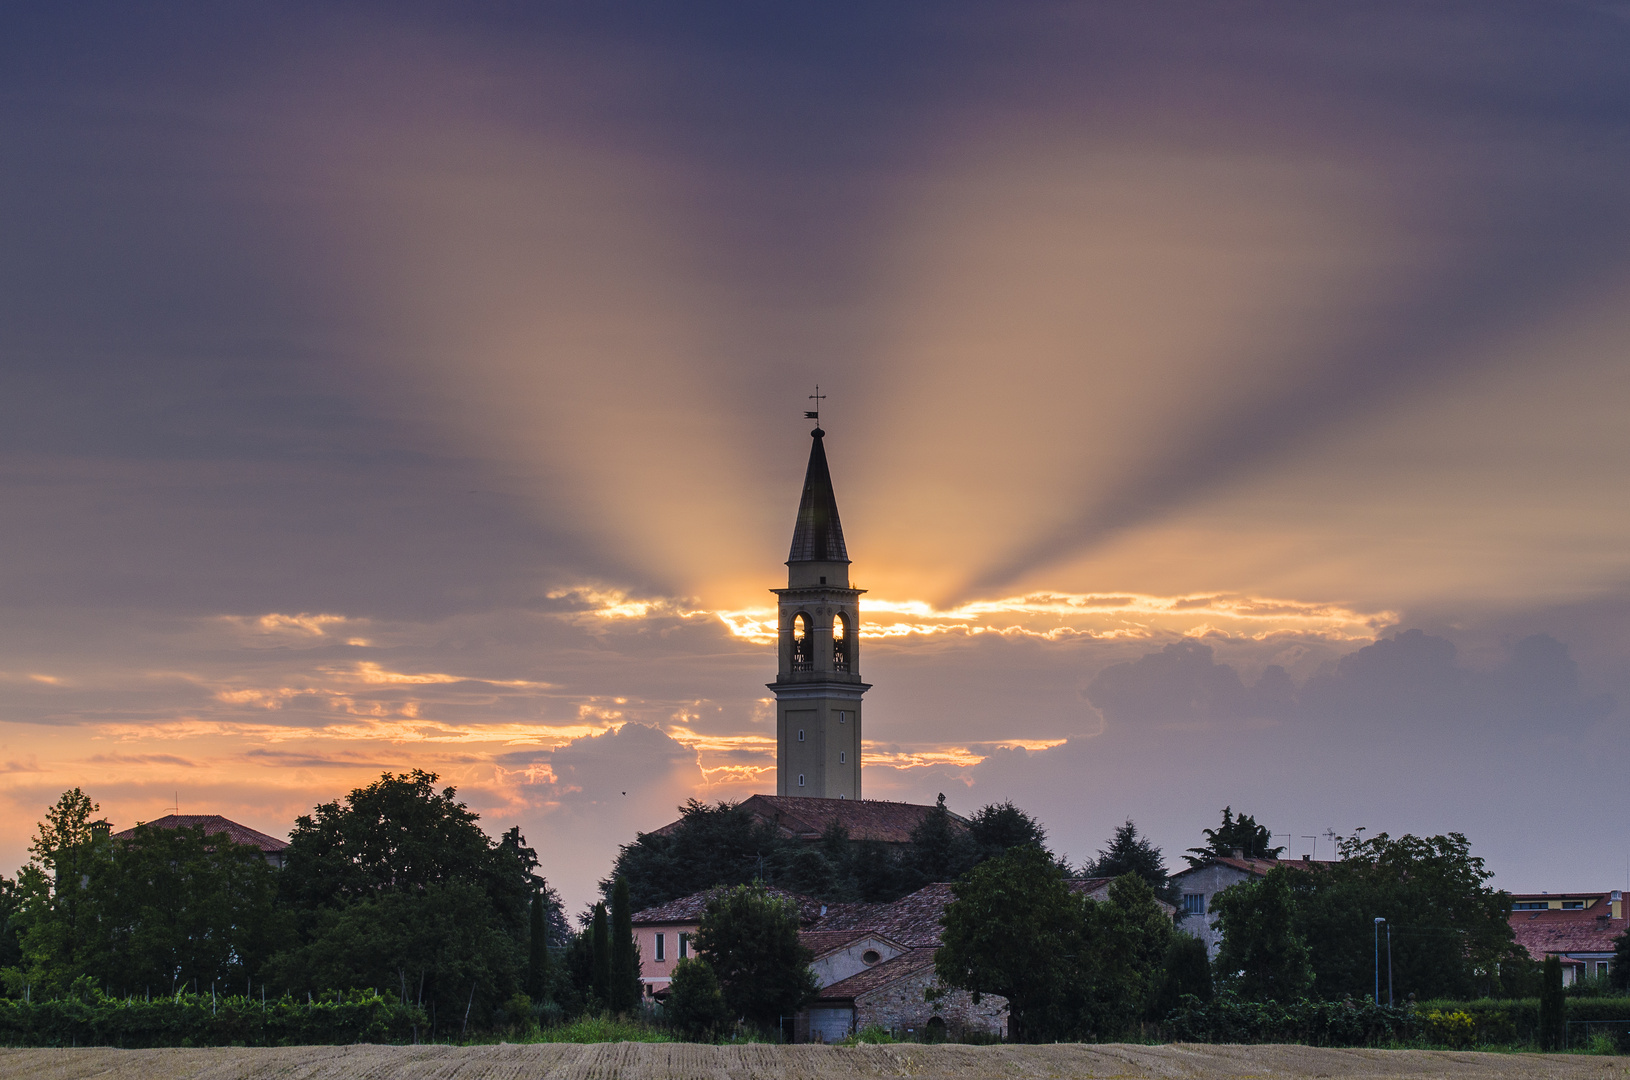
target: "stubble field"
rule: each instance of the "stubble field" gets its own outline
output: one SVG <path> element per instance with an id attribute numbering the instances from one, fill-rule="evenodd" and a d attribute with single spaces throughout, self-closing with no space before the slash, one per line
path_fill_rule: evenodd
<path id="1" fill-rule="evenodd" d="M 728 1046 L 616 1043 L 471 1046 L 383 1046 L 121 1050 L 102 1048 L 0 1050 L 0 1077 L 50 1080 L 396 1080 L 832 1080 L 894 1078 L 976 1080 L 1052 1080 L 1056 1078 L 1434 1078 L 1535 1078 L 1564 1080 L 1630 1077 L 1630 1058 L 1401 1050 L 1323 1049 L 1295 1046 L 1130 1045 L 974 1046 Z"/>

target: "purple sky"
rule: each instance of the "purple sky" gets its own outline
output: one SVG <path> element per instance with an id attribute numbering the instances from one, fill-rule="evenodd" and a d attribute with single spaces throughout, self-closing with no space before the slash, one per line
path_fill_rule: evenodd
<path id="1" fill-rule="evenodd" d="M 1131 816 L 1175 859 L 1228 804 L 1265 822 L 1298 854 L 1331 852 L 1325 831 L 1464 832 L 1510 890 L 1611 888 L 1630 872 L 1617 815 L 1630 663 L 1630 3 L 1506 4 L 209 5 L 8 4 L 0 21 L 0 872 L 22 863 L 31 824 L 63 788 L 82 785 L 121 827 L 166 811 L 220 812 L 270 832 L 385 769 L 432 768 L 458 787 L 494 831 L 519 823 L 574 909 L 632 833 L 669 821 L 679 800 L 773 791 L 773 651 L 762 634 L 791 532 L 808 442 L 804 397 L 820 382 L 832 468 L 867 624 L 867 795 L 976 806 L 1011 796 L 1079 860 Z"/>

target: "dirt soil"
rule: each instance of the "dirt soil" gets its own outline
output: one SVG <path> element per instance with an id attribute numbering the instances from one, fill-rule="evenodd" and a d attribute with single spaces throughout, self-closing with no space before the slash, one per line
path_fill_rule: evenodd
<path id="1" fill-rule="evenodd" d="M 402 1080 L 802 1080 L 837 1080 L 909 1077 L 918 1080 L 1052 1080 L 1056 1078 L 1398 1078 L 1630 1079 L 1630 1058 L 1401 1050 L 1323 1049 L 1295 1046 L 1132 1045 L 972 1046 L 724 1046 L 618 1043 L 475 1046 L 382 1046 L 121 1050 L 104 1048 L 0 1050 L 0 1077 L 34 1080 Z"/>

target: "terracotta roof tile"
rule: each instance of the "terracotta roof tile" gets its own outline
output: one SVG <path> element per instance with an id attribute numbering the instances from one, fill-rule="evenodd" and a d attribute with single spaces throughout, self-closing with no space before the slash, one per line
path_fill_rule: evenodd
<path id="1" fill-rule="evenodd" d="M 935 948 L 919 948 L 910 950 L 859 973 L 821 989 L 818 996 L 821 1000 L 840 999 L 852 999 L 883 987 L 897 980 L 917 973 L 933 964 Z"/>
<path id="2" fill-rule="evenodd" d="M 852 840 L 874 840 L 888 843 L 903 844 L 909 842 L 913 832 L 933 810 L 933 806 L 872 800 L 856 800 L 754 795 L 741 804 L 757 817 L 775 826 L 788 838 L 810 841 L 818 839 L 834 823 L 842 824 Z M 953 829 L 966 829 L 966 820 L 951 814 Z"/>
<path id="3" fill-rule="evenodd" d="M 1609 918 L 1611 909 L 1604 894 L 1585 894 L 1602 896 L 1602 900 L 1592 907 L 1581 910 L 1514 910 L 1509 917 L 1516 941 L 1536 960 L 1541 960 L 1549 953 L 1599 952 L 1610 953 L 1615 950 L 1614 939 L 1627 931 L 1626 919 Z M 1546 899 L 1558 899 L 1554 894 Z"/>
<path id="4" fill-rule="evenodd" d="M 219 815 L 167 815 L 152 821 L 139 823 L 137 827 L 168 829 L 188 828 L 202 826 L 207 837 L 224 833 L 235 842 L 254 846 L 264 853 L 279 853 L 289 846 L 288 842 L 265 834 Z M 113 839 L 129 839 L 135 834 L 135 827 L 113 834 Z"/>
<path id="5" fill-rule="evenodd" d="M 675 899 L 665 904 L 645 909 L 634 914 L 631 920 L 633 924 L 679 924 L 698 923 L 701 919 L 709 899 L 725 891 L 725 887 L 718 887 Z M 820 918 L 822 907 L 820 902 L 809 897 L 772 888 L 767 891 L 772 895 L 792 900 L 798 905 L 800 922 L 807 924 Z"/>

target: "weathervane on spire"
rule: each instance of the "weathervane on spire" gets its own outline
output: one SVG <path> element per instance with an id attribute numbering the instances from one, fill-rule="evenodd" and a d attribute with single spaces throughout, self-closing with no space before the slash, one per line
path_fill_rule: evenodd
<path id="1" fill-rule="evenodd" d="M 806 411 L 805 415 L 807 419 L 812 419 L 816 421 L 817 429 L 819 429 L 819 416 L 820 404 L 826 395 L 822 395 L 819 390 L 819 385 L 816 383 L 815 393 L 809 396 L 811 400 L 815 401 L 815 408 L 811 411 Z"/>

